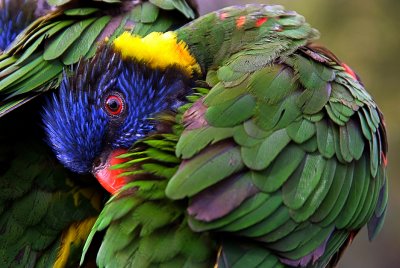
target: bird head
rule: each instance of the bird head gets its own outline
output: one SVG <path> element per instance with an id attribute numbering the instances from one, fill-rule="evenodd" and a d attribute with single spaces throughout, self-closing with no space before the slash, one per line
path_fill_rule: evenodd
<path id="1" fill-rule="evenodd" d="M 43 114 L 43 119 L 49 143 L 61 163 L 66 167 L 75 172 L 84 173 L 92 172 L 106 190 L 114 193 L 131 179 L 120 175 L 121 170 L 115 170 L 110 167 L 123 161 L 119 156 L 124 153 L 138 140 L 158 131 L 157 115 L 164 112 L 174 112 L 180 106 L 186 102 L 185 96 L 191 92 L 192 78 L 195 72 L 200 72 L 200 68 L 183 43 L 178 41 L 175 35 L 170 33 L 155 33 L 142 38 L 125 33 L 114 41 L 111 46 L 102 46 L 92 60 L 80 62 L 77 67 L 64 75 L 59 92 L 54 94 L 48 101 Z"/>

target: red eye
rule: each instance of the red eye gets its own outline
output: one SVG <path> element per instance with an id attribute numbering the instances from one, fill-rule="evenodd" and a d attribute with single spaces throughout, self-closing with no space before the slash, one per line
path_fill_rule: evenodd
<path id="1" fill-rule="evenodd" d="M 120 114 L 123 110 L 124 106 L 123 99 L 118 95 L 110 95 L 106 98 L 105 105 L 106 111 L 111 115 L 116 116 Z"/>

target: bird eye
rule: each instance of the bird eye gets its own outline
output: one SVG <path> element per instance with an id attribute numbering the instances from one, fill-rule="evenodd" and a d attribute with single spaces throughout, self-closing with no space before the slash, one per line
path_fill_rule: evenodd
<path id="1" fill-rule="evenodd" d="M 108 96 L 107 97 L 105 101 L 105 108 L 108 114 L 113 116 L 117 116 L 121 114 L 124 108 L 124 102 L 122 98 L 119 94 L 112 94 Z"/>

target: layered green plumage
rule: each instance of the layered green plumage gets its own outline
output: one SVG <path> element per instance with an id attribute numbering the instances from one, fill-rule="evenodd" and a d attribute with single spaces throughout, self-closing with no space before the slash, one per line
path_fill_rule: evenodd
<path id="1" fill-rule="evenodd" d="M 276 6 L 249 5 L 244 7 L 227 8 L 207 15 L 177 30 L 179 39 L 185 41 L 202 68 L 204 76 L 199 80 L 197 92 L 174 118 L 167 117 L 168 124 L 172 124 L 173 133 L 153 135 L 133 145 L 131 152 L 123 156 L 134 160 L 114 168 L 132 168 L 126 175 L 145 176 L 146 180 L 139 179 L 127 185 L 107 203 L 91 233 L 107 229 L 97 260 L 101 267 L 117 264 L 122 266 L 140 263 L 144 267 L 183 264 L 192 267 L 192 256 L 186 254 L 185 249 L 202 256 L 217 256 L 211 260 L 220 267 L 272 267 L 295 266 L 322 267 L 336 264 L 341 253 L 363 226 L 368 224 L 370 239 L 374 238 L 382 226 L 387 200 L 386 162 L 387 146 L 385 128 L 381 113 L 354 73 L 330 52 L 310 43 L 319 35 L 299 15 Z M 192 236 L 205 236 L 207 240 L 193 239 L 193 243 L 187 246 L 180 233 L 190 231 Z M 201 266 L 208 267 L 210 263 L 199 257 Z M 155 118 L 165 124 L 166 117 Z"/>
<path id="2" fill-rule="evenodd" d="M 143 35 L 153 31 L 163 31 L 173 28 L 194 17 L 196 12 L 184 1 L 140 1 L 134 6 L 125 1 L 91 1 L 47 1 L 51 4 L 58 5 L 65 4 L 45 16 L 34 21 L 8 48 L 0 57 L 0 116 L 6 115 L 0 119 L 0 182 L 1 186 L 0 207 L 0 226 L 2 231 L 0 235 L 0 263 L 2 267 L 75 267 L 79 261 L 84 241 L 107 196 L 104 190 L 93 182 L 93 177 L 74 174 L 68 171 L 59 164 L 46 143 L 41 124 L 41 116 L 44 100 L 40 94 L 49 89 L 57 87 L 64 68 L 84 58 L 89 58 L 94 55 L 98 44 L 106 38 L 111 39 L 126 30 Z M 23 104 L 24 108 L 8 113 Z"/>
<path id="3" fill-rule="evenodd" d="M 143 36 L 153 31 L 164 31 L 174 28 L 195 17 L 196 14 L 186 1 L 180 0 L 138 1 L 132 3 L 128 0 L 102 1 L 89 0 L 85 1 L 69 0 L 67 1 L 49 1 L 50 4 L 59 5 L 59 8 L 34 22 L 28 27 L 0 57 L 0 117 L 41 93 L 58 86 L 61 76 L 64 67 L 76 63 L 82 58 L 86 59 L 94 56 L 98 44 L 106 39 L 111 40 L 126 30 Z"/>
<path id="4" fill-rule="evenodd" d="M 191 230 L 187 222 L 184 208 L 185 204 L 168 200 L 165 194 L 167 182 L 166 178 L 171 177 L 176 171 L 177 158 L 173 154 L 175 144 L 179 137 L 174 134 L 156 135 L 137 144 L 137 149 L 126 155 L 135 157 L 134 163 L 137 163 L 138 170 L 129 172 L 135 176 L 145 176 L 145 180 L 128 183 L 121 192 L 110 199 L 101 213 L 93 228 L 84 252 L 88 249 L 90 242 L 97 231 L 107 230 L 97 254 L 97 266 L 103 267 L 211 267 L 216 257 L 217 243 L 213 241 L 208 233 L 196 233 Z M 133 162 L 114 167 L 119 169 L 131 164 Z M 152 161 L 148 161 L 149 155 L 157 155 Z"/>
<path id="5" fill-rule="evenodd" d="M 0 153 L 0 176 L 1 194 L 0 199 L 1 209 L 0 224 L 2 231 L 0 237 L 0 262 L 3 267 L 49 267 L 54 265 L 61 251 L 69 247 L 70 241 L 65 240 L 66 231 L 75 223 L 96 216 L 99 212 L 103 197 L 105 193 L 98 187 L 90 184 L 90 177 L 78 176 L 67 171 L 60 165 L 46 145 L 36 123 L 40 118 L 36 111 L 38 103 L 30 103 L 23 111 L 17 111 L 7 116 L 0 121 L 0 127 L 3 131 L 0 135 L 1 148 Z M 61 267 L 67 264 L 71 266 L 76 265 L 76 261 L 82 247 L 82 241 L 80 241 L 76 233 L 76 244 L 71 246 L 71 254 L 75 254 L 74 258 L 65 258 L 59 261 Z M 68 242 L 68 246 L 64 247 L 63 241 Z M 15 125 L 16 120 L 21 120 L 19 124 Z M 20 119 L 25 118 L 25 122 Z M 76 247 L 75 252 L 72 247 Z"/>

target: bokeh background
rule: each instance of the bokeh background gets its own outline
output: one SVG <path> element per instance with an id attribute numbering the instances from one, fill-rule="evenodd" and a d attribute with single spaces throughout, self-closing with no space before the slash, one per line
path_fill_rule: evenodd
<path id="1" fill-rule="evenodd" d="M 202 14 L 224 7 L 232 5 L 251 3 L 280 4 L 305 16 L 308 22 L 321 32 L 320 43 L 326 46 L 356 71 L 361 77 L 368 90 L 372 95 L 385 115 L 389 141 L 389 164 L 388 168 L 390 191 L 388 212 L 384 229 L 373 242 L 369 243 L 365 229 L 359 234 L 351 246 L 346 252 L 338 267 L 345 268 L 349 267 L 362 268 L 395 268 L 400 267 L 400 183 L 397 177 L 400 172 L 399 154 L 400 148 L 400 89 L 400 0 L 269 0 L 229 0 L 197 0 Z"/>

